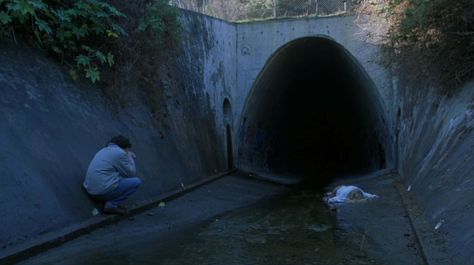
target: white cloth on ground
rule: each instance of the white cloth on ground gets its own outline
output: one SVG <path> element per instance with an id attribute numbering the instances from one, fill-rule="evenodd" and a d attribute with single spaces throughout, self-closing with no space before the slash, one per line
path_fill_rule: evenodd
<path id="1" fill-rule="evenodd" d="M 337 187 L 335 191 L 335 194 L 327 200 L 328 204 L 351 202 L 359 201 L 378 198 L 378 196 L 374 194 L 367 193 L 358 187 L 354 186 L 347 186 L 343 185 L 338 187 Z"/>

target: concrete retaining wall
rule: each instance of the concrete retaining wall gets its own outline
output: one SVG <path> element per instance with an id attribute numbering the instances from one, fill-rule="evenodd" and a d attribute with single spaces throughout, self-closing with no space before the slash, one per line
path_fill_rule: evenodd
<path id="1" fill-rule="evenodd" d="M 172 86 L 164 83 L 166 99 L 163 103 L 163 112 L 171 115 L 164 121 L 156 121 L 145 104 L 139 101 L 129 101 L 131 106 L 116 112 L 109 108 L 109 103 L 97 89 L 86 84 L 72 81 L 65 69 L 37 51 L 5 43 L 0 46 L 0 111 L 2 118 L 0 129 L 0 210 L 0 250 L 27 242 L 40 235 L 79 223 L 92 217 L 92 211 L 95 206 L 82 189 L 81 184 L 87 167 L 94 154 L 114 135 L 121 134 L 130 137 L 137 156 L 138 174 L 144 181 L 144 185 L 129 203 L 140 202 L 195 183 L 206 177 L 227 170 L 222 105 L 229 87 L 235 82 L 233 55 L 235 51 L 235 39 L 234 26 L 224 22 L 184 11 L 182 18 L 183 29 L 182 48 L 176 64 L 156 71 L 170 71 Z"/>
<path id="2" fill-rule="evenodd" d="M 474 217 L 474 82 L 468 83 L 451 97 L 443 96 L 433 92 L 434 88 L 430 87 L 429 83 L 419 79 L 406 82 L 406 78 L 396 78 L 394 84 L 397 84 L 399 111 L 399 172 L 404 182 L 406 188 L 418 204 L 421 216 L 427 220 L 433 232 L 441 234 L 446 240 L 447 258 L 453 264 L 474 264 L 474 259 L 474 229 L 472 225 Z M 430 244 L 439 244 L 444 242 L 430 242 Z M 439 224 L 439 229 L 434 228 Z"/>

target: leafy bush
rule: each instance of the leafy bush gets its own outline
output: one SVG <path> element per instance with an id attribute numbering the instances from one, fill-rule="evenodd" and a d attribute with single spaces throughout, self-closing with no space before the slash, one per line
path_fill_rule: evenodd
<path id="1" fill-rule="evenodd" d="M 114 54 L 101 44 L 100 40 L 117 38 L 126 35 L 125 31 L 116 23 L 116 18 L 125 16 L 113 6 L 102 1 L 96 0 L 61 1 L 56 0 L 0 0 L 0 32 L 3 37 L 10 37 L 16 41 L 19 35 L 29 41 L 34 40 L 38 46 L 56 55 L 65 63 L 71 67 L 71 75 L 77 79 L 78 73 L 82 73 L 94 83 L 101 79 L 100 68 L 106 66 L 111 67 L 114 63 Z"/>

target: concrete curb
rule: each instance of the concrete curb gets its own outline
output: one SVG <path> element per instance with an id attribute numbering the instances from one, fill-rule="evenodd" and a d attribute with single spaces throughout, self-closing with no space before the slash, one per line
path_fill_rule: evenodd
<path id="1" fill-rule="evenodd" d="M 410 193 L 406 191 L 404 186 L 399 178 L 394 180 L 394 184 L 400 196 L 405 209 L 418 242 L 421 249 L 421 255 L 424 261 L 428 265 L 443 265 L 452 264 L 451 260 L 448 257 L 447 250 L 445 244 L 445 240 L 442 234 L 436 232 L 424 217 L 422 212 L 415 200 Z"/>
<path id="2" fill-rule="evenodd" d="M 137 203 L 132 209 L 130 209 L 127 216 L 110 215 L 94 217 L 81 223 L 77 224 L 52 232 L 42 235 L 31 241 L 7 249 L 0 254 L 0 264 L 14 264 L 52 248 L 57 247 L 82 235 L 92 232 L 92 231 L 110 224 L 120 221 L 147 210 L 157 206 L 163 201 L 169 201 L 174 199 L 199 187 L 236 171 L 236 168 L 219 174 L 213 175 L 188 186 L 169 192 L 163 194 L 157 197 Z"/>

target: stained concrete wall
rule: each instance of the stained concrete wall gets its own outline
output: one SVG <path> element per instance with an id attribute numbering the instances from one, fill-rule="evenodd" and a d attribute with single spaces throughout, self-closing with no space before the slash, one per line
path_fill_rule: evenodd
<path id="1" fill-rule="evenodd" d="M 435 231 L 446 240 L 447 253 L 446 258 L 453 264 L 474 264 L 474 229 L 472 225 L 474 217 L 474 81 L 466 84 L 453 95 L 449 96 L 434 92 L 437 88 L 422 79 L 417 78 L 409 80 L 412 73 L 398 72 L 405 77 L 394 75 L 394 82 L 398 97 L 398 119 L 399 165 L 398 169 L 406 188 L 418 204 L 420 216 L 426 219 L 434 232 L 437 224 L 442 225 Z M 429 242 L 433 244 L 439 244 L 444 242 Z"/>
<path id="2" fill-rule="evenodd" d="M 183 27 L 181 49 L 175 65 L 169 65 L 167 69 L 156 69 L 171 78 L 163 80 L 164 92 L 163 112 L 171 115 L 166 119 L 157 121 L 145 104 L 138 100 L 128 102 L 130 106 L 117 112 L 109 107 L 109 103 L 98 90 L 87 83 L 73 82 L 65 69 L 36 50 L 5 43 L 0 45 L 0 112 L 2 116 L 0 131 L 1 154 L 0 159 L 0 207 L 2 215 L 0 219 L 0 251 L 27 242 L 42 234 L 80 223 L 91 218 L 94 205 L 82 189 L 81 184 L 89 162 L 95 153 L 114 135 L 121 134 L 130 137 L 137 156 L 138 174 L 144 181 L 142 188 L 131 199 L 130 204 L 148 200 L 166 192 L 180 189 L 226 169 L 225 141 L 222 104 L 225 97 L 229 97 L 229 87 L 236 83 L 233 65 L 235 50 L 235 27 L 225 22 L 183 11 L 181 18 Z"/>
<path id="3" fill-rule="evenodd" d="M 181 77 L 185 79 L 191 76 L 195 76 L 192 78 L 202 80 L 201 86 L 193 86 L 192 90 L 195 91 L 203 90 L 204 99 L 203 103 L 208 103 L 213 114 L 219 135 L 223 138 L 225 133 L 224 108 L 224 102 L 226 98 L 230 104 L 230 108 L 233 108 L 234 97 L 232 91 L 236 86 L 236 44 L 236 29 L 235 25 L 221 20 L 195 13 L 182 10 L 182 20 L 185 27 L 184 32 L 181 34 L 182 48 L 184 52 L 182 59 L 177 63 L 182 66 L 186 65 L 188 72 L 183 71 L 184 76 Z"/>

